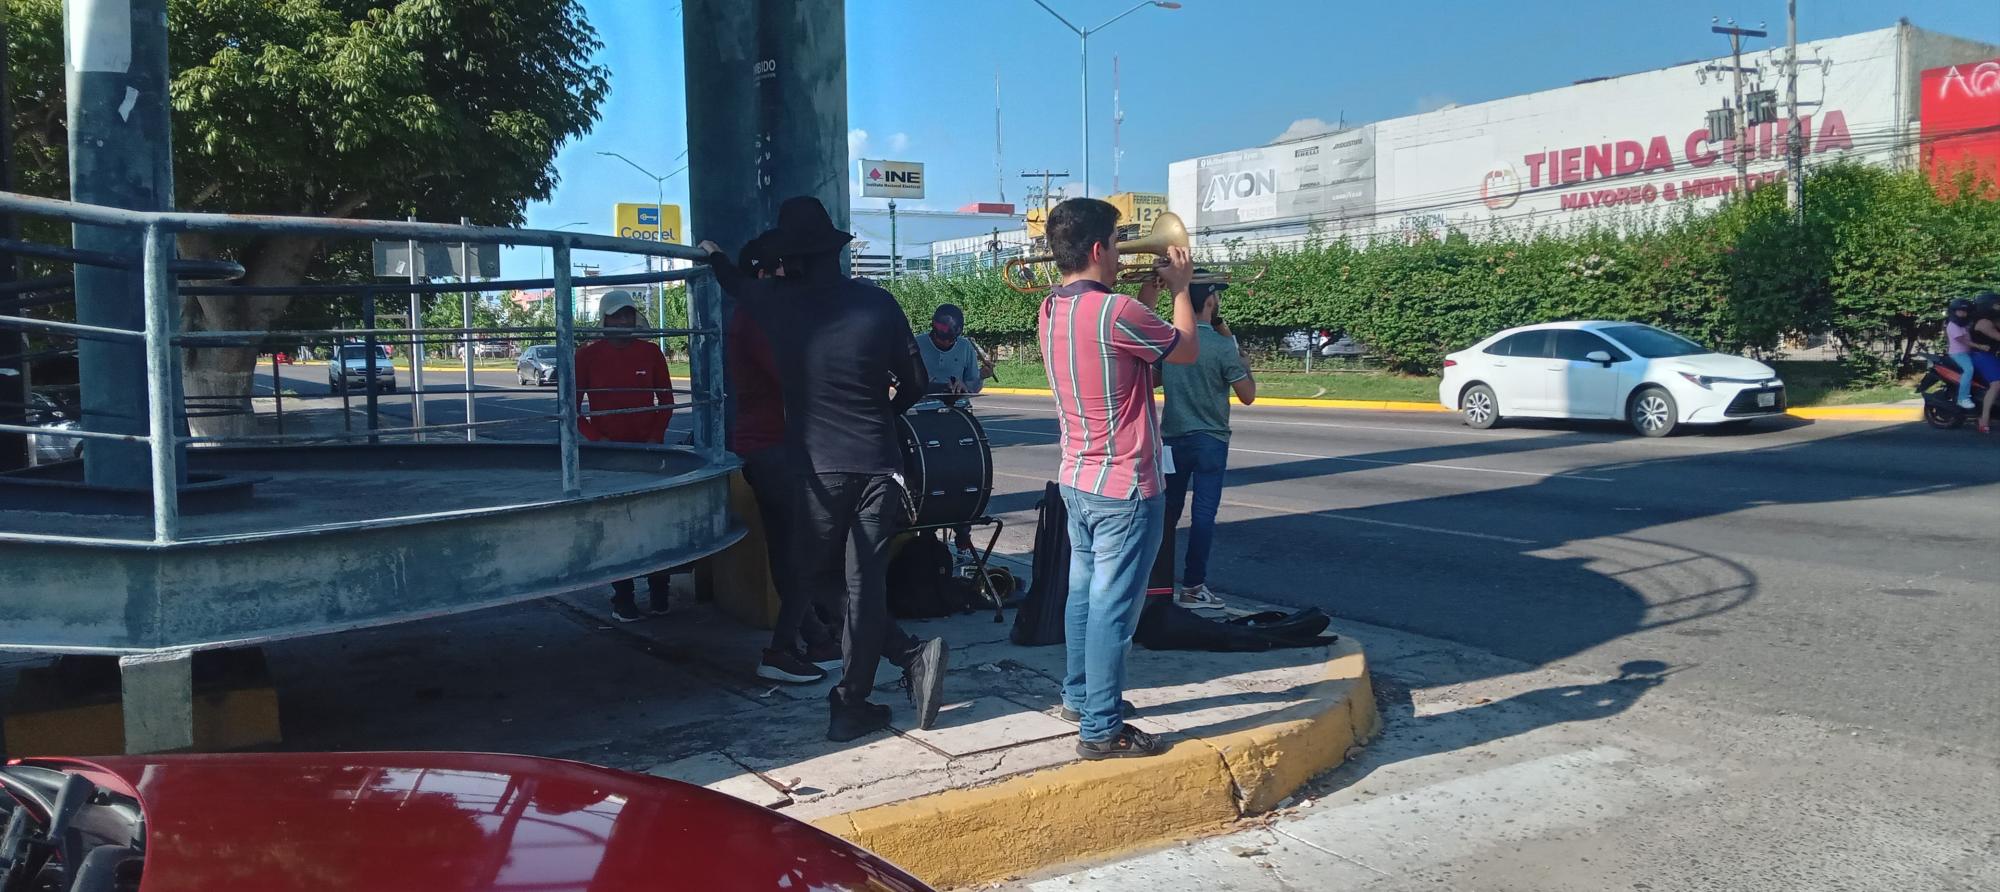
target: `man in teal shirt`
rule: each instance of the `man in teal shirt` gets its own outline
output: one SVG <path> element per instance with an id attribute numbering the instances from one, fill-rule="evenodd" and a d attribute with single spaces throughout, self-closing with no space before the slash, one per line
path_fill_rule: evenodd
<path id="1" fill-rule="evenodd" d="M 1227 285 L 1194 285 L 1189 290 L 1196 314 L 1200 353 L 1196 362 L 1185 365 L 1162 364 L 1160 372 L 1166 395 L 1160 430 L 1165 446 L 1172 450 L 1173 472 L 1166 477 L 1166 529 L 1176 529 L 1189 489 L 1193 490 L 1194 504 L 1183 571 L 1176 595 L 1177 604 L 1193 607 L 1221 607 L 1223 602 L 1206 588 L 1207 567 L 1224 480 L 1230 433 L 1230 392 L 1247 406 L 1254 402 L 1257 385 L 1226 323 L 1217 314 L 1218 295 Z"/>

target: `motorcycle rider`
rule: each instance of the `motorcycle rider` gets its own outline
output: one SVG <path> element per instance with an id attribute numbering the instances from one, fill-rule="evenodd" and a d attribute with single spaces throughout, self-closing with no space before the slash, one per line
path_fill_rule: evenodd
<path id="1" fill-rule="evenodd" d="M 1948 355 L 1957 364 L 1961 371 L 1956 402 L 1960 409 L 1970 410 L 1976 407 L 1970 396 L 1975 370 L 1970 334 L 1974 323 L 1972 300 L 1959 296 L 1950 300 L 1947 310 L 1945 329 Z"/>
<path id="2" fill-rule="evenodd" d="M 2000 394 L 2000 295 L 1987 290 L 1975 297 L 1972 302 L 1973 323 L 1969 337 L 1974 369 L 1988 384 L 1978 423 L 1980 433 L 1991 433 L 1991 419 L 1996 399 Z"/>

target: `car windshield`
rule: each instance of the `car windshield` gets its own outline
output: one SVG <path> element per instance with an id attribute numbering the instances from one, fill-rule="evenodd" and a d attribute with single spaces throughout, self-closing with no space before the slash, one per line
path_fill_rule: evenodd
<path id="1" fill-rule="evenodd" d="M 538 346 L 530 349 L 529 354 L 530 358 L 537 359 L 546 359 L 551 358 L 554 354 L 554 348 L 546 346 Z"/>
<path id="2" fill-rule="evenodd" d="M 1602 333 L 1608 335 L 1640 356 L 1647 358 L 1663 358 L 1685 356 L 1708 353 L 1713 351 L 1679 335 L 1647 325 L 1629 324 L 1598 329 Z"/>
<path id="3" fill-rule="evenodd" d="M 365 345 L 349 345 L 343 347 L 341 353 L 341 358 L 345 361 L 366 359 L 368 352 Z"/>

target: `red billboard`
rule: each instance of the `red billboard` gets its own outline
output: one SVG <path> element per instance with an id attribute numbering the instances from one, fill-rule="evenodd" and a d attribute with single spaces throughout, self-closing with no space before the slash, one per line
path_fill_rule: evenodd
<path id="1" fill-rule="evenodd" d="M 1923 162 L 1940 191 L 1950 191 L 1959 178 L 1969 172 L 1984 181 L 1988 190 L 2000 191 L 2000 148 L 2000 58 L 1932 69 L 1922 72 L 1920 112 Z"/>

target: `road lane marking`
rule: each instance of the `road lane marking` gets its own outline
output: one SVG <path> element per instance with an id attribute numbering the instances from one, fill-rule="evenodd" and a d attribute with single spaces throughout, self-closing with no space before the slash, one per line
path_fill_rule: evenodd
<path id="1" fill-rule="evenodd" d="M 1220 504 L 1266 512 L 1273 515 L 1311 517 L 1432 534 L 1456 536 L 1523 546 L 1540 544 L 1535 540 L 1470 531 L 1361 517 L 1340 513 L 1335 509 L 1296 509 L 1265 505 L 1226 498 Z M 994 476 L 1046 483 L 1049 478 L 994 470 Z"/>
<path id="2" fill-rule="evenodd" d="M 1249 454 L 1342 462 L 1379 466 L 1426 468 L 1547 479 L 1575 480 L 1593 482 L 1616 482 L 1610 478 L 1489 468 L 1430 462 L 1410 462 L 1252 449 L 1231 444 L 1228 451 Z M 986 425 L 984 430 L 1052 437 L 1056 437 L 1055 433 Z"/>

